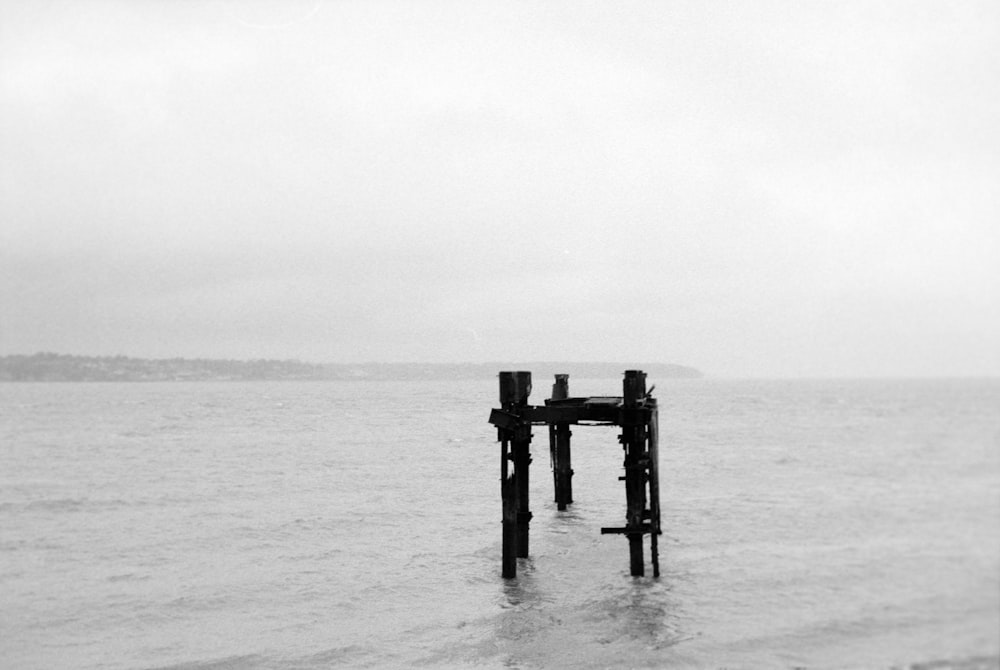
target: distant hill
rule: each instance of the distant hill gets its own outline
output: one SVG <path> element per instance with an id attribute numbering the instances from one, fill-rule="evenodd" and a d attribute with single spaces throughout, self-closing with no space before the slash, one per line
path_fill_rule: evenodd
<path id="1" fill-rule="evenodd" d="M 563 362 L 542 362 L 520 363 L 490 362 L 486 363 L 375 363 L 353 364 L 327 364 L 322 366 L 329 379 L 384 380 L 408 380 L 427 379 L 436 380 L 459 379 L 493 379 L 502 371 L 526 370 L 532 372 L 533 380 L 551 380 L 555 373 L 568 373 L 574 378 L 609 378 L 620 377 L 626 369 L 642 369 L 652 378 L 699 378 L 704 375 L 694 368 L 673 364 L 643 364 Z"/>
<path id="2" fill-rule="evenodd" d="M 169 359 L 145 359 L 122 356 L 106 357 L 79 356 L 50 353 L 38 353 L 30 356 L 13 355 L 0 358 L 0 381 L 191 381 L 277 379 L 318 379 L 323 377 L 323 366 L 293 361 L 256 360 L 250 361 L 175 358 Z"/>
<path id="3" fill-rule="evenodd" d="M 251 360 L 247 361 L 212 359 L 147 359 L 122 356 L 106 357 L 79 356 L 51 353 L 39 353 L 31 355 L 11 355 L 0 357 L 0 381 L 229 381 L 252 380 L 412 380 L 485 379 L 494 378 L 501 370 L 529 370 L 538 381 L 551 380 L 554 373 L 569 373 L 574 378 L 605 378 L 618 377 L 627 369 L 643 369 L 652 379 L 701 377 L 702 373 L 691 367 L 672 364 L 572 363 L 543 362 L 525 363 L 387 363 L 327 364 L 307 363 L 295 360 Z"/>

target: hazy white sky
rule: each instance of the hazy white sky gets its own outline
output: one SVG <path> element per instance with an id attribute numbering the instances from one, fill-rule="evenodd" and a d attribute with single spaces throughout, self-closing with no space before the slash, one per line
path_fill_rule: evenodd
<path id="1" fill-rule="evenodd" d="M 1000 375 L 1000 2 L 979 2 L 610 2 L 208 2 L 0 2 L 0 354 L 50 351 L 159 357 L 299 358 L 313 361 L 598 360 L 688 363 L 716 376 Z"/>

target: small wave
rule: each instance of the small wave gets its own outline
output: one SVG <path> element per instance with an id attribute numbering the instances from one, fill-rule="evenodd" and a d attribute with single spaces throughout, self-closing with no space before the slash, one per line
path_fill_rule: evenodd
<path id="1" fill-rule="evenodd" d="M 258 655 L 251 654 L 249 655 L 234 655 L 216 659 L 190 661 L 172 665 L 150 667 L 146 670 L 233 670 L 251 667 L 259 667 L 265 664 L 266 659 Z"/>
<path id="2" fill-rule="evenodd" d="M 8 502 L 0 503 L 0 510 L 7 511 L 74 511 L 87 503 L 86 499 L 80 498 L 61 498 L 57 499 L 48 499 L 28 501 L 19 503 Z"/>
<path id="3" fill-rule="evenodd" d="M 360 665 L 360 659 L 371 651 L 359 645 L 348 645 L 346 646 L 336 647 L 322 651 L 297 659 L 296 667 L 309 667 L 323 668 L 345 664 L 353 666 Z"/>
<path id="4" fill-rule="evenodd" d="M 94 500 L 87 498 L 60 498 L 56 499 L 46 499 L 18 502 L 0 502 L 0 512 L 35 512 L 39 511 L 56 512 L 71 512 L 104 510 L 118 507 L 127 506 L 131 503 L 121 499 Z"/>
<path id="5" fill-rule="evenodd" d="M 1000 666 L 1000 656 L 977 656 L 958 659 L 946 659 L 912 664 L 908 666 L 908 670 L 994 670 Z"/>
<path id="6" fill-rule="evenodd" d="M 173 599 L 165 603 L 165 609 L 186 612 L 198 612 L 224 610 L 232 605 L 232 599 L 228 596 L 223 595 L 203 596 L 185 595 Z"/>
<path id="7" fill-rule="evenodd" d="M 106 581 L 114 583 L 114 582 L 131 581 L 145 581 L 150 579 L 150 575 L 143 575 L 135 573 L 125 573 L 121 574 L 113 575 L 107 577 Z"/>
<path id="8" fill-rule="evenodd" d="M 185 425 L 179 422 L 175 422 L 173 423 L 165 423 L 157 426 L 157 433 L 168 433 L 184 429 Z"/>

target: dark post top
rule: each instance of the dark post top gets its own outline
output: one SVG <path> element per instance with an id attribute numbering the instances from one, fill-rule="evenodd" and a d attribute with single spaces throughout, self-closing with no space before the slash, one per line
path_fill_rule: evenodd
<path id="1" fill-rule="evenodd" d="M 515 406 L 526 406 L 531 390 L 531 373 L 527 371 L 504 371 L 499 373 L 499 380 L 500 402 L 502 407 Z"/>
<path id="2" fill-rule="evenodd" d="M 628 370 L 624 372 L 623 387 L 623 401 L 626 406 L 633 406 L 646 396 L 646 385 L 645 387 L 646 374 L 639 370 Z"/>
<path id="3" fill-rule="evenodd" d="M 555 382 L 553 386 L 551 400 L 563 400 L 568 398 L 568 374 L 555 374 Z"/>

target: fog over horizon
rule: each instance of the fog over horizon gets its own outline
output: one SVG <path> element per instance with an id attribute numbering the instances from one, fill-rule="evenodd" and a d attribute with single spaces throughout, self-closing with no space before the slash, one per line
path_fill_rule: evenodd
<path id="1" fill-rule="evenodd" d="M 0 356 L 38 352 L 154 358 L 296 359 L 313 362 L 645 361 L 691 366 L 713 377 L 998 376 L 1000 367 L 1000 5 L 993 2 L 544 2 L 83 2 L 0 3 Z"/>

